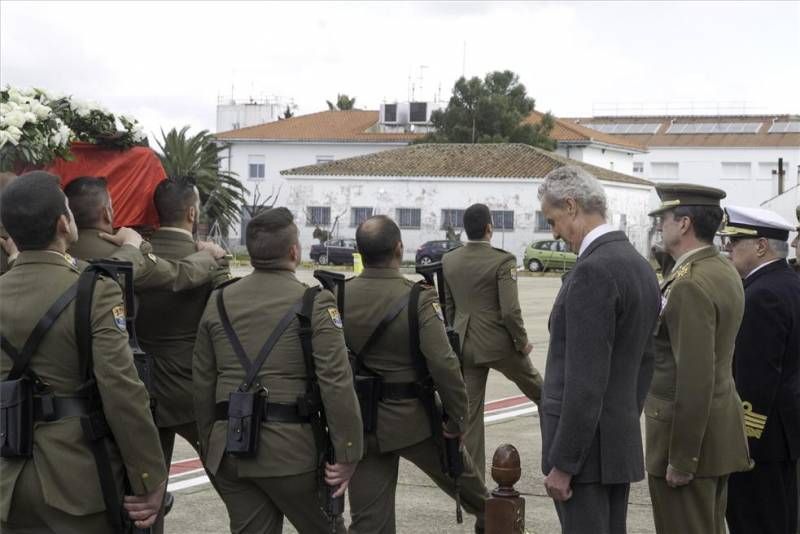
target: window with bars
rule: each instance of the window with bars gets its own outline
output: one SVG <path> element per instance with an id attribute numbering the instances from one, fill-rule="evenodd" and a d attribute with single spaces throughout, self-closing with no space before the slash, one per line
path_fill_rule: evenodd
<path id="1" fill-rule="evenodd" d="M 421 227 L 421 209 L 415 208 L 396 208 L 396 217 L 399 228 L 417 229 Z"/>
<path id="2" fill-rule="evenodd" d="M 356 227 L 362 222 L 373 215 L 373 208 L 371 207 L 351 207 L 350 227 Z"/>
<path id="3" fill-rule="evenodd" d="M 257 155 L 248 155 L 248 179 L 254 181 L 263 180 L 265 177 L 265 156 Z"/>
<path id="4" fill-rule="evenodd" d="M 307 215 L 306 220 L 308 226 L 325 226 L 330 225 L 331 219 L 331 208 L 326 206 L 309 206 L 307 209 Z"/>
<path id="5" fill-rule="evenodd" d="M 549 232 L 551 229 L 549 225 L 545 216 L 542 211 L 535 211 L 535 225 L 534 232 Z"/>
<path id="6" fill-rule="evenodd" d="M 633 172 L 636 173 L 643 173 L 644 171 L 644 162 L 633 162 Z"/>
<path id="7" fill-rule="evenodd" d="M 447 229 L 448 227 L 457 228 L 463 228 L 463 218 L 465 209 L 442 209 L 442 214 L 441 229 Z"/>
<path id="8" fill-rule="evenodd" d="M 514 230 L 514 211 L 506 210 L 492 210 L 491 212 L 493 228 L 501 230 Z"/>

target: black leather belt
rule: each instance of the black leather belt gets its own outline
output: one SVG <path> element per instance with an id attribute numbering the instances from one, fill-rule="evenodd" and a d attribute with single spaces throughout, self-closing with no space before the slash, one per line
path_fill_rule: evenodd
<path id="1" fill-rule="evenodd" d="M 298 412 L 298 405 L 295 403 L 283 403 L 269 402 L 265 400 L 263 410 L 263 422 L 270 422 L 293 423 L 310 423 L 310 416 L 301 416 Z M 228 420 L 228 407 L 229 403 L 226 401 L 215 404 L 215 416 L 216 420 Z"/>
<path id="2" fill-rule="evenodd" d="M 419 399 L 419 387 L 418 383 L 414 382 L 401 383 L 383 382 L 381 388 L 381 396 L 382 400 L 404 400 Z"/>
<path id="3" fill-rule="evenodd" d="M 34 412 L 34 420 L 52 422 L 66 417 L 83 416 L 90 413 L 88 399 L 81 397 L 59 397 L 51 395 L 35 396 L 33 400 Z"/>

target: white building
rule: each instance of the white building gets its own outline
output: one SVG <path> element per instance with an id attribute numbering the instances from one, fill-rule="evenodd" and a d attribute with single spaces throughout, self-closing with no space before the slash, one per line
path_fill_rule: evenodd
<path id="1" fill-rule="evenodd" d="M 240 101 L 230 98 L 218 98 L 216 131 L 220 132 L 243 128 L 260 124 L 276 121 L 281 117 L 287 108 L 294 109 L 295 107 L 292 101 L 279 97 L 271 97 L 258 100 L 252 99 Z"/>
<path id="2" fill-rule="evenodd" d="M 624 230 L 639 251 L 646 254 L 651 221 L 647 214 L 653 207 L 652 184 L 645 180 L 568 159 L 554 153 L 520 144 L 420 144 L 394 150 L 286 170 L 281 173 L 289 185 L 283 203 L 295 213 L 305 256 L 314 241 L 312 234 L 317 226 L 330 231 L 332 238 L 352 238 L 359 223 L 370 215 L 387 214 L 402 228 L 407 260 L 413 260 L 416 249 L 424 242 L 444 238 L 447 226 L 461 229 L 464 209 L 475 202 L 485 203 L 492 209 L 495 226 L 494 245 L 514 253 L 521 263 L 525 247 L 534 240 L 552 238 L 551 231 L 540 210 L 536 189 L 549 171 L 566 164 L 575 164 L 583 167 L 600 179 L 607 192 L 609 205 L 609 222 Z"/>
<path id="3" fill-rule="evenodd" d="M 719 188 L 727 191 L 727 197 L 722 203 L 757 207 L 800 183 L 800 117 L 789 115 L 746 115 L 734 116 L 719 115 L 715 116 L 617 116 L 568 119 L 583 126 L 635 142 L 646 147 L 648 152 L 635 154 L 633 160 L 633 174 L 655 182 L 690 182 Z M 781 158 L 784 172 L 782 184 L 778 175 L 778 165 Z"/>

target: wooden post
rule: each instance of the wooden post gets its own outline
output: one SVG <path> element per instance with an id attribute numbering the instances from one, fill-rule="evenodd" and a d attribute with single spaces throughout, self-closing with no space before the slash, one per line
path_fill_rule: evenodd
<path id="1" fill-rule="evenodd" d="M 492 496 L 487 500 L 485 512 L 486 522 L 486 534 L 525 534 L 525 501 L 514 488 L 514 484 L 519 481 L 521 474 L 521 469 L 519 453 L 513 445 L 505 444 L 498 447 L 493 457 L 491 474 L 498 487 L 491 492 Z"/>

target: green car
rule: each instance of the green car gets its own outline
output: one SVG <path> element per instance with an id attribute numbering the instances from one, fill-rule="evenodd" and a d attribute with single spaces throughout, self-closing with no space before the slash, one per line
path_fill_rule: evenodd
<path id="1" fill-rule="evenodd" d="M 524 256 L 524 265 L 532 272 L 541 272 L 547 269 L 553 269 L 570 270 L 575 264 L 577 259 L 577 255 L 569 251 L 566 243 L 561 240 L 543 240 L 534 242 L 526 248 Z"/>

